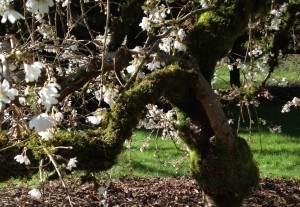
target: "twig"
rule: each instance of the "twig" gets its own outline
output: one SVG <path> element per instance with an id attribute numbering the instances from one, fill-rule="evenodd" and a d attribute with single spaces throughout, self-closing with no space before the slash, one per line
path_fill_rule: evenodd
<path id="1" fill-rule="evenodd" d="M 102 100 L 103 93 L 102 86 L 103 88 L 104 76 L 104 61 L 107 48 L 107 43 L 106 45 L 108 34 L 108 29 L 110 17 L 110 0 L 107 0 L 106 11 L 106 22 L 104 36 L 103 49 L 102 54 L 101 71 L 101 85 L 100 96 L 100 100 Z"/>
<path id="2" fill-rule="evenodd" d="M 45 192 L 44 183 L 43 174 L 42 170 L 43 172 L 43 159 L 40 160 L 39 170 L 40 180 L 42 191 L 42 206 L 44 207 L 45 205 L 45 197 L 44 199 Z"/>
<path id="3" fill-rule="evenodd" d="M 43 149 L 51 161 L 53 165 L 54 166 L 56 171 L 58 174 L 60 180 L 64 189 L 66 192 L 69 202 L 70 206 L 73 207 L 73 202 L 71 200 L 70 196 L 68 192 L 68 189 L 62 175 L 58 166 L 55 160 L 52 155 L 45 146 Z"/>
<path id="4" fill-rule="evenodd" d="M 16 143 L 4 148 L 0 149 L 0 152 L 7 150 L 21 144 L 25 143 L 28 139 L 21 141 Z"/>

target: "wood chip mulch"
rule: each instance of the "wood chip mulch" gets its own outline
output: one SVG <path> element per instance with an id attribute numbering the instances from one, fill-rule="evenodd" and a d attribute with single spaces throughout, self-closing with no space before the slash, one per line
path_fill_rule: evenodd
<path id="1" fill-rule="evenodd" d="M 110 183 L 106 182 L 106 188 L 104 183 L 96 191 L 93 184 L 87 184 L 79 185 L 77 180 L 68 181 L 68 194 L 75 207 L 97 207 L 101 206 L 116 207 L 143 207 L 147 206 L 160 207 L 171 207 L 175 206 L 182 207 L 199 207 L 203 206 L 202 195 L 201 189 L 197 185 L 193 179 L 189 177 L 179 177 L 175 178 L 168 178 L 134 179 L 130 178 L 114 179 Z M 289 179 L 269 178 L 261 180 L 260 184 L 250 197 L 245 200 L 243 207 L 300 207 L 300 179 L 296 180 Z M 28 187 L 12 185 L 4 189 L 0 189 L 0 207 L 38 207 L 43 206 L 50 207 L 69 207 L 70 205 L 66 192 L 58 181 L 46 183 L 44 190 L 44 201 L 35 201 L 28 194 L 32 187 Z"/>

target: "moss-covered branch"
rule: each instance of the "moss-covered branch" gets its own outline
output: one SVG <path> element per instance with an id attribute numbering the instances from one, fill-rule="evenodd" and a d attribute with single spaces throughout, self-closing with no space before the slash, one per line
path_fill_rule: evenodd
<path id="1" fill-rule="evenodd" d="M 190 31 L 188 39 L 188 52 L 191 53 L 196 60 L 201 71 L 206 79 L 210 82 L 213 76 L 215 66 L 218 60 L 225 56 L 232 47 L 235 40 L 245 29 L 249 22 L 250 16 L 255 16 L 260 11 L 265 8 L 269 1 L 247 0 L 229 0 L 217 5 L 215 9 L 205 13 L 200 16 L 196 25 L 195 28 Z"/>
<path id="2" fill-rule="evenodd" d="M 49 149 L 49 151 L 68 159 L 76 156 L 78 160 L 78 169 L 82 169 L 90 171 L 99 171 L 108 169 L 116 163 L 117 156 L 121 151 L 125 140 L 131 137 L 133 128 L 135 128 L 145 109 L 146 104 L 157 102 L 163 96 L 174 102 L 186 98 L 187 91 L 192 89 L 197 79 L 197 75 L 195 72 L 181 69 L 178 65 L 172 65 L 150 75 L 134 87 L 120 96 L 103 121 L 100 128 L 95 131 L 88 131 L 84 133 L 78 132 L 58 132 L 49 142 L 43 142 Z M 22 175 L 26 174 L 25 168 L 13 160 L 14 156 L 21 153 L 22 145 L 13 147 L 6 151 L 0 153 L 2 159 L 0 159 L 0 165 L 4 170 L 0 170 L 0 179 L 7 179 L 8 177 L 3 175 Z M 39 159 L 46 157 L 40 138 L 37 135 L 33 134 L 29 136 L 27 153 L 31 161 L 36 164 Z M 6 138 L 2 137 L 0 143 L 1 149 L 14 143 L 11 141 L 8 142 Z M 59 146 L 72 147 L 72 149 L 55 149 L 55 146 Z M 21 166 L 22 171 L 15 170 L 17 166 Z M 11 166 L 7 169 L 5 166 Z"/>

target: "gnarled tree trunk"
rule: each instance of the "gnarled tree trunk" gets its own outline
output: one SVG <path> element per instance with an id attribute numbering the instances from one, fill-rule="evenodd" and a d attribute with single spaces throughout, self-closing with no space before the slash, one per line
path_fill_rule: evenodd
<path id="1" fill-rule="evenodd" d="M 188 34 L 188 54 L 194 58 L 186 62 L 179 59 L 174 63 L 158 71 L 151 74 L 120 96 L 97 130 L 84 133 L 76 132 L 64 132 L 58 133 L 47 143 L 49 147 L 48 151 L 67 157 L 78 157 L 78 168 L 94 172 L 111 168 L 116 162 L 117 155 L 121 152 L 124 141 L 131 137 L 133 130 L 144 113 L 146 104 L 156 102 L 163 96 L 177 111 L 178 123 L 176 127 L 180 130 L 182 138 L 190 148 L 190 161 L 192 174 L 204 191 L 205 205 L 219 207 L 236 207 L 241 206 L 244 199 L 253 187 L 257 185 L 259 177 L 258 169 L 253 159 L 251 151 L 244 139 L 238 137 L 234 134 L 210 85 L 216 63 L 221 58 L 225 56 L 231 48 L 235 40 L 247 26 L 250 17 L 254 17 L 264 10 L 269 1 L 255 0 L 228 0 L 217 3 L 212 11 L 202 14 L 195 26 Z M 16 176 L 24 173 L 25 167 L 13 161 L 13 157 L 18 154 L 22 143 L 17 144 L 0 135 L 0 149 L 15 144 L 4 152 L 0 152 L 0 180 L 5 180 L 11 175 Z M 28 134 L 29 145 L 28 152 L 33 163 L 37 163 L 39 159 L 45 157 L 45 152 L 38 136 L 34 134 Z M 73 85 L 67 83 L 62 97 L 67 96 L 70 92 L 75 90 Z M 90 79 L 79 75 L 76 79 L 78 85 L 83 85 Z M 72 146 L 72 149 L 55 151 L 51 146 Z M 125 28 L 131 21 L 127 19 L 122 22 L 114 22 Z M 110 47 L 116 49 L 122 40 L 118 39 Z M 91 71 L 89 75 L 93 77 L 98 75 L 99 71 Z M 128 5 L 139 1 L 131 0 Z M 118 34 L 123 39 L 126 34 Z M 121 60 L 120 65 L 124 66 Z"/>

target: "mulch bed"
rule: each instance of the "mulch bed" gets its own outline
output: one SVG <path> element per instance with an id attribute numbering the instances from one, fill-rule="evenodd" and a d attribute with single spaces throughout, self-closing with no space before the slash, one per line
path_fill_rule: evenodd
<path id="1" fill-rule="evenodd" d="M 111 207 L 115 206 L 124 207 L 141 207 L 148 206 L 165 207 L 172 206 L 185 207 L 189 206 L 194 207 L 199 207 L 203 206 L 202 195 L 201 189 L 197 185 L 193 179 L 189 177 L 179 177 L 175 178 L 162 178 L 140 179 L 132 179 L 128 178 L 112 180 L 109 184 L 106 183 L 108 187 L 106 193 L 100 192 L 95 189 L 93 184 L 87 184 L 79 185 L 77 181 L 69 181 L 68 185 L 70 200 L 74 202 L 74 206 L 82 207 L 107 206 Z M 300 180 L 283 179 L 275 178 L 267 178 L 262 180 L 251 196 L 245 200 L 243 207 L 300 207 Z M 0 190 L 0 207 L 25 207 L 43 206 L 42 202 L 32 200 L 28 194 L 30 187 L 12 186 L 8 188 Z M 45 186 L 44 206 L 51 206 L 55 207 L 66 206 L 70 206 L 65 191 L 59 182 L 50 182 Z"/>

